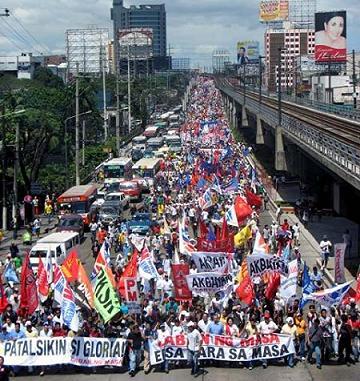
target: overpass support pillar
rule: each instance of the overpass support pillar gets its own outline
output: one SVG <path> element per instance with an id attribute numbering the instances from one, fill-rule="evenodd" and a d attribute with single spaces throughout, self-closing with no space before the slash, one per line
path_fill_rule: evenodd
<path id="1" fill-rule="evenodd" d="M 227 115 L 229 122 L 230 125 L 232 122 L 232 121 L 233 105 L 229 98 L 228 99 Z"/>
<path id="2" fill-rule="evenodd" d="M 278 171 L 285 171 L 287 170 L 285 154 L 283 141 L 282 128 L 281 126 L 276 126 L 275 131 L 275 169 Z"/>
<path id="3" fill-rule="evenodd" d="M 340 194 L 340 184 L 336 182 L 334 182 L 333 185 L 333 210 L 338 214 L 340 214 L 341 209 Z"/>
<path id="4" fill-rule="evenodd" d="M 241 123 L 242 127 L 247 127 L 249 126 L 248 121 L 248 119 L 245 106 L 244 104 L 242 107 L 242 116 Z"/>
<path id="5" fill-rule="evenodd" d="M 237 129 L 238 127 L 237 109 L 236 105 L 235 100 L 233 101 L 232 116 L 232 124 L 234 129 Z"/>
<path id="6" fill-rule="evenodd" d="M 256 139 L 256 144 L 261 145 L 265 144 L 264 143 L 264 138 L 262 124 L 262 120 L 260 115 L 258 113 L 257 118 L 257 122 Z"/>

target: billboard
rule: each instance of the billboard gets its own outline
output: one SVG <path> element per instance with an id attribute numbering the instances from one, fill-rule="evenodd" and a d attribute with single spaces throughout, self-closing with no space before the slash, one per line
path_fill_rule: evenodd
<path id="1" fill-rule="evenodd" d="M 260 50 L 259 43 L 258 41 L 239 41 L 237 44 L 237 63 L 241 65 L 246 64 L 258 63 L 260 54 Z"/>
<path id="2" fill-rule="evenodd" d="M 346 11 L 335 11 L 331 12 L 320 12 L 315 14 L 315 63 L 337 63 L 346 62 L 347 51 L 346 42 Z"/>
<path id="3" fill-rule="evenodd" d="M 152 56 L 153 32 L 151 28 L 130 28 L 128 29 L 120 29 L 118 32 L 118 39 L 120 50 L 120 56 L 123 57 L 130 55 L 132 59 L 147 59 Z"/>
<path id="4" fill-rule="evenodd" d="M 283 21 L 288 20 L 289 16 L 289 0 L 261 0 L 260 3 L 260 14 L 259 16 L 260 22 L 268 22 Z"/>

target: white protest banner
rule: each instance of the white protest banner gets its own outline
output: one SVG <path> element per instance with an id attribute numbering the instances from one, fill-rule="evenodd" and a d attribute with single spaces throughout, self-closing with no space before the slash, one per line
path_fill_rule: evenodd
<path id="1" fill-rule="evenodd" d="M 345 243 L 338 243 L 334 245 L 335 257 L 335 282 L 339 284 L 345 282 L 344 260 L 345 255 L 346 245 Z"/>
<path id="2" fill-rule="evenodd" d="M 134 314 L 141 313 L 141 311 L 139 300 L 140 296 L 139 295 L 139 291 L 137 285 L 137 280 L 134 276 L 133 278 L 124 278 L 125 296 L 126 304 L 129 310 L 130 315 L 131 314 L 136 313 Z"/>
<path id="3" fill-rule="evenodd" d="M 156 268 L 151 255 L 146 246 L 142 251 L 138 269 L 140 277 L 149 280 L 155 278 L 155 279 L 159 278 L 159 275 Z"/>
<path id="4" fill-rule="evenodd" d="M 326 306 L 330 308 L 334 305 L 340 304 L 342 300 L 346 294 L 349 290 L 350 286 L 353 281 L 350 281 L 343 284 L 334 287 L 319 291 L 308 294 L 303 294 L 303 300 L 308 301 L 310 300 L 318 303 L 321 305 Z"/>
<path id="5" fill-rule="evenodd" d="M 133 235 L 130 240 L 131 240 L 131 242 L 139 252 L 141 252 L 144 246 L 145 239 L 146 238 L 138 235 Z"/>
<path id="6" fill-rule="evenodd" d="M 0 353 L 4 358 L 4 362 L 10 366 L 42 366 L 62 364 L 69 364 L 81 366 L 104 366 L 108 365 L 115 366 L 122 366 L 124 356 L 127 344 L 125 339 L 86 338 L 84 337 L 64 338 L 56 337 L 37 337 L 39 338 L 19 339 L 15 341 L 11 340 L 0 343 Z"/>
<path id="7" fill-rule="evenodd" d="M 188 275 L 187 274 L 186 279 L 189 289 L 194 292 L 203 292 L 214 293 L 220 291 L 224 291 L 230 288 L 233 282 L 233 278 L 231 274 L 219 274 L 217 273 L 209 272 L 207 273 L 199 273 Z"/>
<path id="8" fill-rule="evenodd" d="M 229 336 L 203 335 L 203 343 L 200 349 L 199 360 L 204 360 L 208 359 L 222 361 L 242 361 L 268 360 L 285 357 L 290 354 L 295 354 L 295 349 L 293 340 L 290 335 L 274 334 L 269 335 L 263 335 L 260 337 L 252 336 L 248 338 L 234 338 Z M 162 341 L 156 340 L 150 343 L 150 360 L 152 366 L 161 363 L 165 360 L 179 361 L 188 359 L 186 334 L 185 335 L 169 336 Z"/>
<path id="9" fill-rule="evenodd" d="M 268 272 L 276 272 L 287 277 L 289 272 L 287 260 L 283 258 L 276 255 L 264 254 L 254 254 L 247 256 L 247 261 L 249 276 L 253 279 L 259 277 Z"/>
<path id="10" fill-rule="evenodd" d="M 280 277 L 280 286 L 279 290 L 280 294 L 280 297 L 285 300 L 288 300 L 293 297 L 296 296 L 297 287 L 298 269 L 298 265 L 297 260 L 294 260 L 288 263 L 289 273 L 288 277 L 286 277 L 282 275 Z"/>
<path id="11" fill-rule="evenodd" d="M 199 273 L 206 272 L 215 272 L 223 274 L 224 273 L 230 272 L 231 267 L 231 254 L 227 253 L 217 252 L 194 252 L 191 258 L 194 262 L 196 266 Z"/>

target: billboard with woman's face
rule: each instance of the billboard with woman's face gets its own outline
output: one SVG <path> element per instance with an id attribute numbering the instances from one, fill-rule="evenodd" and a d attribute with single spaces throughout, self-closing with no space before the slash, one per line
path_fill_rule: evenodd
<path id="1" fill-rule="evenodd" d="M 335 11 L 333 12 L 323 12 L 315 14 L 315 59 L 316 63 L 346 62 L 347 49 L 346 46 L 346 11 Z"/>

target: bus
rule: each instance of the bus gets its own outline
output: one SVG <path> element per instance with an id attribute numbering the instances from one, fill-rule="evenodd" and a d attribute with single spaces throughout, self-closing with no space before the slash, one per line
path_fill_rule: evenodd
<path id="1" fill-rule="evenodd" d="M 144 136 L 148 138 L 156 137 L 158 133 L 159 129 L 159 127 L 153 126 L 148 126 L 143 133 L 143 137 Z"/>
<path id="2" fill-rule="evenodd" d="M 148 149 L 152 151 L 156 151 L 162 147 L 164 143 L 164 139 L 161 137 L 154 137 L 156 138 L 151 138 L 147 141 L 147 145 Z"/>
<path id="3" fill-rule="evenodd" d="M 161 166 L 161 159 L 157 158 L 141 158 L 133 167 L 133 174 L 141 177 L 147 180 L 147 181 L 151 186 L 153 183 L 153 181 L 156 175 L 160 170 Z"/>
<path id="4" fill-rule="evenodd" d="M 96 184 L 88 184 L 86 185 L 73 186 L 57 198 L 57 202 L 59 209 L 60 215 L 67 213 L 77 214 L 81 215 L 83 219 L 84 225 L 88 226 L 91 221 L 90 214 L 90 210 L 92 203 L 96 200 L 98 187 Z"/>
<path id="5" fill-rule="evenodd" d="M 176 153 L 181 151 L 181 147 L 182 147 L 181 143 L 181 139 L 179 135 L 173 134 L 171 135 L 166 135 L 165 138 L 165 142 L 168 147 L 169 147 L 170 151 L 174 152 Z"/>
<path id="6" fill-rule="evenodd" d="M 105 184 L 109 184 L 123 180 L 130 179 L 131 177 L 132 164 L 132 159 L 129 157 L 118 157 L 120 158 L 115 158 L 108 161 L 103 164 L 104 180 Z"/>

